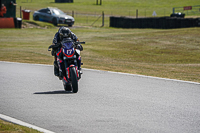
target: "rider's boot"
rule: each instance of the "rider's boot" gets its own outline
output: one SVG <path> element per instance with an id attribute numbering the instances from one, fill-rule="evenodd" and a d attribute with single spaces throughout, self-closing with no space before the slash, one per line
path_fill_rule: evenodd
<path id="1" fill-rule="evenodd" d="M 59 77 L 59 69 L 57 61 L 54 61 L 54 75 Z"/>
<path id="2" fill-rule="evenodd" d="M 82 73 L 81 64 L 82 66 L 81 60 L 81 56 L 79 56 L 77 61 L 78 67 L 79 79 L 81 78 L 81 74 L 84 74 Z"/>
<path id="3" fill-rule="evenodd" d="M 63 79 L 62 68 L 63 64 L 62 60 L 57 59 L 59 60 L 56 61 L 58 65 L 58 77 L 61 81 Z"/>

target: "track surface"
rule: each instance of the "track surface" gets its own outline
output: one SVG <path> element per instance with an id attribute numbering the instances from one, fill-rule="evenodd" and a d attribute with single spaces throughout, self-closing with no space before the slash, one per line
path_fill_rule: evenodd
<path id="1" fill-rule="evenodd" d="M 109 72 L 84 69 L 82 78 L 79 83 L 79 91 L 77 94 L 67 93 L 63 90 L 62 82 L 57 79 L 53 74 L 53 66 L 25 64 L 17 63 L 0 62 L 0 113 L 43 128 L 59 133 L 95 133 L 115 132 L 123 133 L 121 132 L 161 133 L 200 133 L 200 84 L 155 78 L 145 77 L 127 74 L 121 74 Z"/>

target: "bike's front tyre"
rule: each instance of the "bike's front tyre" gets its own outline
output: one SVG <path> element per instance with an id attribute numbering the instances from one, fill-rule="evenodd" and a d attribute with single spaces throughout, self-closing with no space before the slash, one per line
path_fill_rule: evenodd
<path id="1" fill-rule="evenodd" d="M 75 67 L 71 67 L 70 70 L 70 74 L 72 86 L 72 91 L 73 93 L 77 93 L 78 91 L 78 79 Z"/>

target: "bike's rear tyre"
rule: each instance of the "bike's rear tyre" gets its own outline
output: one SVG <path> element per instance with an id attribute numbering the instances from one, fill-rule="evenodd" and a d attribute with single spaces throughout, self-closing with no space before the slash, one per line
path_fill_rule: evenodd
<path id="1" fill-rule="evenodd" d="M 78 80 L 76 71 L 75 67 L 71 67 L 70 70 L 70 74 L 72 86 L 72 91 L 73 93 L 77 93 L 78 91 Z"/>

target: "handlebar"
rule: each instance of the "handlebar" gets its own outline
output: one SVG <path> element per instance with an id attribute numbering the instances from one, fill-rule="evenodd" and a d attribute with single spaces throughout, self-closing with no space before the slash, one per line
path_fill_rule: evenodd
<path id="1" fill-rule="evenodd" d="M 49 49 L 53 48 L 57 48 L 61 46 L 61 44 L 59 43 L 56 45 L 51 45 L 48 47 L 48 51 L 52 51 Z"/>
<path id="2" fill-rule="evenodd" d="M 48 47 L 48 51 L 52 51 L 49 49 L 53 48 L 57 48 L 61 46 L 63 44 L 59 43 L 56 45 L 51 45 Z M 74 44 L 78 45 L 79 44 L 85 44 L 85 42 L 75 42 Z"/>

